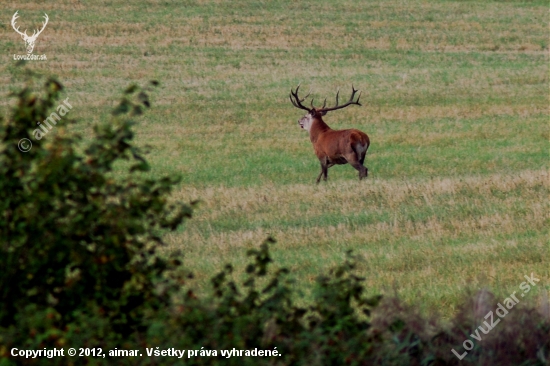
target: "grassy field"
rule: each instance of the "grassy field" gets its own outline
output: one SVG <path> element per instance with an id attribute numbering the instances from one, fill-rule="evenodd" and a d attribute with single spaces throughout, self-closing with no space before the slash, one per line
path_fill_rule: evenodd
<path id="1" fill-rule="evenodd" d="M 549 159 L 549 42 L 547 2 L 439 1 L 231 1 L 71 1 L 13 2 L 3 7 L 0 36 L 2 96 L 9 92 L 15 63 L 12 54 L 25 54 L 24 43 L 8 24 L 14 12 L 19 9 L 18 26 L 31 29 L 39 25 L 45 11 L 51 21 L 38 39 L 34 54 L 47 54 L 48 61 L 29 63 L 32 69 L 57 75 L 66 87 L 66 95 L 74 106 L 70 116 L 82 121 L 73 128 L 88 139 L 94 124 L 104 120 L 128 83 L 160 80 L 161 86 L 154 94 L 153 109 L 137 121 L 137 145 L 150 145 L 151 176 L 179 175 L 183 176 L 173 198 L 181 201 L 201 200 L 194 219 L 166 239 L 169 251 L 180 247 L 200 289 L 206 287 L 209 279 L 227 261 L 241 267 L 246 261 L 246 248 L 255 247 L 269 235 L 278 240 L 272 251 L 277 265 L 290 268 L 304 290 L 322 271 L 341 262 L 349 248 L 361 258 L 360 269 L 373 293 L 397 294 L 406 301 L 450 315 L 467 291 L 487 286 L 501 299 L 517 289 L 525 274 L 535 273 L 542 280 L 530 299 L 535 302 L 542 289 L 550 289 L 548 223 Z M 338 88 L 345 99 L 353 85 L 363 91 L 362 107 L 353 106 L 327 115 L 325 121 L 334 128 L 358 128 L 369 134 L 372 143 L 366 161 L 370 177 L 360 182 L 351 166 L 331 167 L 327 184 L 314 185 L 320 167 L 307 135 L 296 123 L 303 113 L 290 104 L 287 93 L 301 81 L 304 90 L 312 88 L 316 100 L 333 99 Z"/>

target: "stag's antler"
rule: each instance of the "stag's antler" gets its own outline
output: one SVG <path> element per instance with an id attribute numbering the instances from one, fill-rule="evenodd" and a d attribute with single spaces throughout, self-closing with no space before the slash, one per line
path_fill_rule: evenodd
<path id="1" fill-rule="evenodd" d="M 361 95 L 361 91 L 356 101 L 354 101 L 354 97 L 356 93 L 358 90 L 354 89 L 353 84 L 352 86 L 352 93 L 350 98 L 348 102 L 342 105 L 338 105 L 339 101 L 338 102 L 339 94 L 339 90 L 337 91 L 336 98 L 336 103 L 334 107 L 329 108 L 325 108 L 326 104 L 326 98 L 322 108 L 316 110 L 319 112 L 325 113 L 327 112 L 336 110 L 341 109 L 353 104 L 361 106 L 359 102 L 360 97 Z"/>
<path id="2" fill-rule="evenodd" d="M 289 98 L 293 105 L 298 108 L 303 109 L 309 112 L 311 109 L 306 107 L 301 104 L 310 94 L 311 92 L 311 89 L 305 97 L 301 98 L 299 98 L 298 93 L 298 89 L 299 91 L 300 84 L 299 84 L 296 89 L 295 91 L 291 91 Z"/>

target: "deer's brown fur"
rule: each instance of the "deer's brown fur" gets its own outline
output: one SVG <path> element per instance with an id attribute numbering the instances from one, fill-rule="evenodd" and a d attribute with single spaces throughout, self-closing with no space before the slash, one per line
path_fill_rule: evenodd
<path id="1" fill-rule="evenodd" d="M 322 108 L 317 108 L 313 107 L 313 102 L 311 108 L 304 107 L 301 103 L 308 97 L 298 98 L 298 87 L 295 92 L 291 92 L 291 102 L 298 108 L 303 109 L 309 112 L 298 121 L 300 127 L 308 131 L 316 154 L 321 164 L 321 171 L 317 179 L 317 184 L 320 180 L 322 176 L 326 181 L 328 173 L 328 168 L 334 165 L 346 164 L 348 163 L 358 170 L 360 180 L 368 175 L 368 170 L 364 165 L 365 156 L 370 144 L 369 136 L 361 131 L 356 129 L 333 130 L 324 122 L 322 118 L 327 112 L 347 107 L 352 104 L 359 105 L 359 97 L 356 102 L 353 99 L 357 90 L 352 88 L 352 95 L 349 101 L 343 105 L 338 105 L 338 94 L 337 94 L 335 107 L 325 108 L 326 104 L 326 99 Z"/>

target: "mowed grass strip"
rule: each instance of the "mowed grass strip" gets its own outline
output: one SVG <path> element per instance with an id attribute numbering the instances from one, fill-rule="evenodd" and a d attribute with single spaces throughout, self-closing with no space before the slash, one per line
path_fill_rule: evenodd
<path id="1" fill-rule="evenodd" d="M 198 283 L 205 285 L 212 272 L 223 263 L 231 262 L 244 268 L 246 262 L 245 249 L 254 247 L 269 235 L 279 239 L 274 248 L 274 257 L 279 265 L 287 265 L 306 283 L 313 282 L 316 273 L 312 268 L 326 269 L 342 260 L 344 250 L 353 249 L 364 261 L 359 264 L 371 288 L 385 292 L 391 289 L 408 301 L 414 301 L 420 293 L 426 306 L 439 307 L 441 300 L 451 307 L 466 290 L 478 286 L 488 286 L 504 292 L 517 286 L 523 272 L 533 272 L 548 279 L 548 245 L 547 240 L 549 175 L 545 169 L 510 175 L 471 176 L 462 178 L 438 178 L 415 182 L 399 180 L 372 180 L 367 184 L 351 181 L 319 185 L 292 185 L 281 187 L 270 185 L 246 188 L 213 187 L 206 189 L 183 188 L 175 197 L 203 199 L 194 219 L 188 222 L 182 233 L 168 237 L 170 249 L 180 248 L 184 250 L 186 261 L 196 274 Z"/>
<path id="2" fill-rule="evenodd" d="M 112 11 L 106 10 L 104 2 L 51 1 L 12 3 L 1 28 L 0 47 L 7 61 L 0 66 L 0 92 L 4 95 L 11 89 L 11 74 L 17 72 L 10 54 L 24 54 L 24 43 L 9 25 L 9 17 L 19 9 L 19 26 L 30 29 L 40 24 L 42 13 L 49 14 L 50 22 L 36 43 L 35 54 L 47 53 L 48 61 L 28 63 L 32 70 L 58 75 L 73 106 L 70 116 L 82 122 L 70 128 L 88 140 L 94 124 L 105 120 L 128 83 L 158 79 L 162 86 L 152 94 L 153 108 L 137 120 L 135 144 L 149 147 L 150 176 L 179 175 L 183 178 L 172 199 L 183 201 L 201 200 L 195 216 L 177 234 L 167 237 L 168 250 L 183 249 L 186 264 L 196 272 L 198 289 L 205 292 L 209 279 L 224 263 L 245 264 L 245 248 L 255 247 L 270 234 L 279 241 L 273 248 L 277 265 L 290 267 L 301 289 L 328 267 L 342 262 L 346 249 L 353 249 L 362 259 L 360 268 L 373 292 L 398 293 L 409 302 L 451 314 L 465 290 L 488 286 L 495 293 L 508 296 L 531 271 L 545 280 L 536 289 L 548 288 L 548 206 L 549 97 L 548 2 L 454 1 L 298 1 L 110 1 Z M 320 104 L 325 97 L 332 104 L 338 87 L 342 98 L 349 96 L 352 84 L 363 91 L 361 108 L 354 106 L 327 115 L 325 121 L 334 128 L 359 128 L 370 135 L 372 143 L 366 162 L 371 176 L 359 183 L 356 171 L 347 165 L 330 168 L 328 184 L 313 185 L 320 168 L 306 133 L 296 125 L 303 113 L 289 104 L 288 92 L 300 82 Z M 44 139 L 58 132 L 59 123 Z M 113 175 L 122 175 L 120 164 Z"/>

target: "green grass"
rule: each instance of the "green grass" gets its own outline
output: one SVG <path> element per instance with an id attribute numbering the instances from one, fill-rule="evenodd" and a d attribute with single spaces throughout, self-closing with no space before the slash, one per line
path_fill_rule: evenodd
<path id="1" fill-rule="evenodd" d="M 49 1 L 19 6 L 21 26 L 30 28 L 38 24 L 42 12 L 48 12 L 50 23 L 37 42 L 35 54 L 47 53 L 48 61 L 30 63 L 30 68 L 59 76 L 74 107 L 70 114 L 82 122 L 72 128 L 89 139 L 94 124 L 104 120 L 128 83 L 158 79 L 162 86 L 153 94 L 153 107 L 136 125 L 136 144 L 150 147 L 151 176 L 182 175 L 174 200 L 201 200 L 194 219 L 166 239 L 170 250 L 182 248 L 189 267 L 197 274 L 196 286 L 204 290 L 210 277 L 227 261 L 242 266 L 246 262 L 245 249 L 256 246 L 270 234 L 278 240 L 273 253 L 278 265 L 290 267 L 302 290 L 322 271 L 342 261 L 346 249 L 353 249 L 363 260 L 360 268 L 373 292 L 396 293 L 410 302 L 450 314 L 467 290 L 487 286 L 498 295 L 508 296 L 531 271 L 543 279 L 531 299 L 535 301 L 542 288 L 549 289 L 548 216 L 549 89 L 548 84 L 548 3 L 540 1 L 377 1 L 253 2 L 152 1 L 96 2 Z M 366 162 L 371 176 L 359 183 L 356 171 L 347 165 L 330 168 L 328 184 L 314 185 L 319 168 L 308 137 L 296 124 L 303 113 L 289 103 L 288 92 L 300 82 L 305 90 L 311 87 L 317 104 L 326 97 L 331 104 L 338 87 L 346 98 L 352 84 L 363 91 L 362 107 L 353 106 L 326 116 L 325 121 L 334 128 L 358 128 L 369 134 L 372 143 Z M 5 56 L 24 53 L 23 42 L 5 21 L 0 47 Z M 9 60 L 1 66 L 0 91 L 5 95 L 11 87 L 15 61 Z"/>

